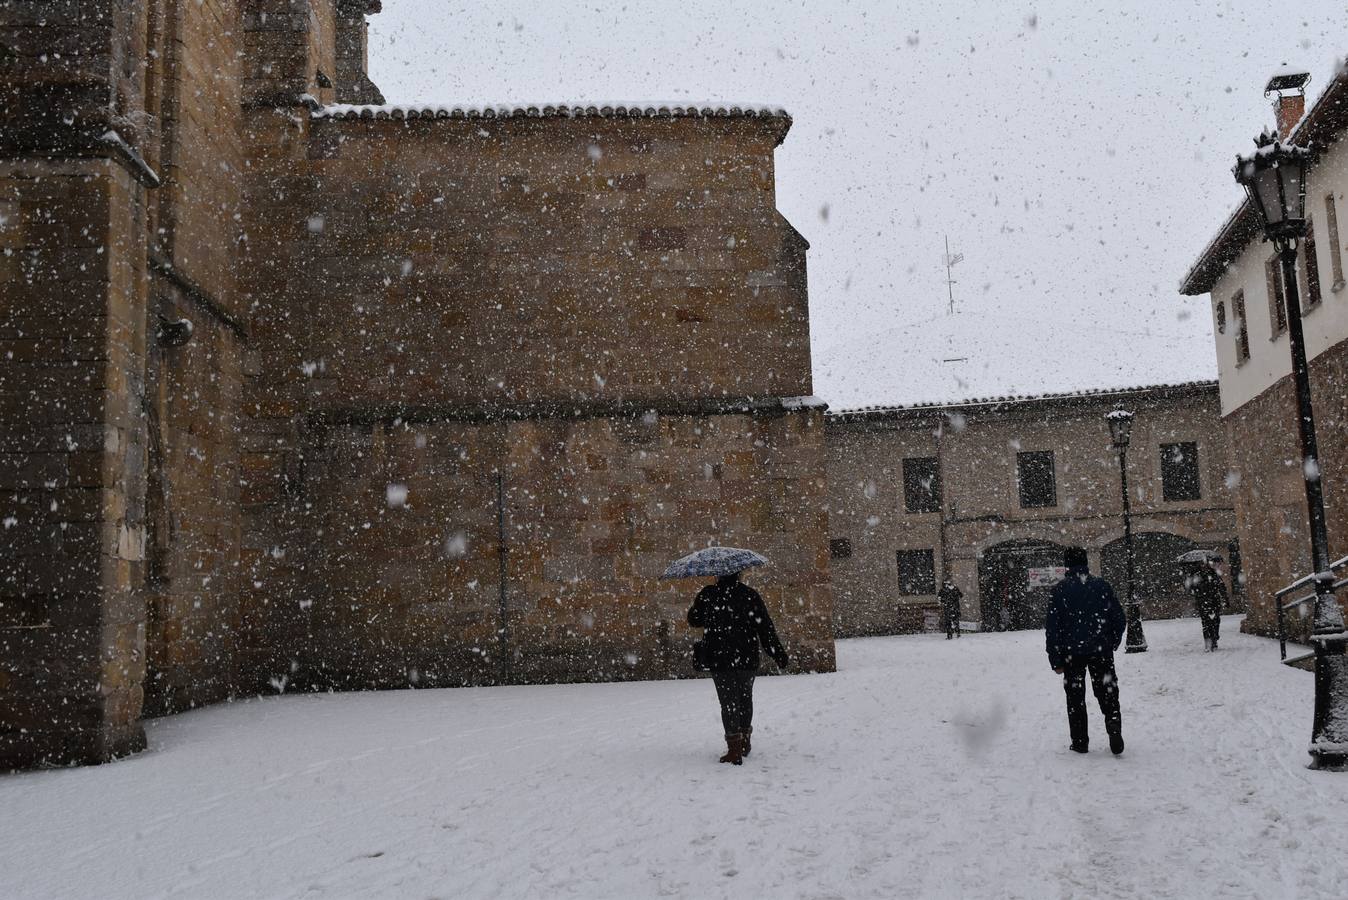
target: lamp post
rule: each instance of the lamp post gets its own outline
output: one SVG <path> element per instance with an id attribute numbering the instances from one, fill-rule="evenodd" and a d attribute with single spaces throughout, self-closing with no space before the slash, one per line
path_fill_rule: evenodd
<path id="1" fill-rule="evenodd" d="M 1287 306 L 1288 332 L 1297 407 L 1297 423 L 1309 520 L 1315 593 L 1312 640 L 1315 656 L 1315 708 L 1310 752 L 1312 768 L 1343 769 L 1348 765 L 1348 668 L 1345 664 L 1345 635 L 1343 615 L 1334 596 L 1322 486 L 1295 264 L 1300 241 L 1305 233 L 1305 176 L 1311 153 L 1309 148 L 1283 143 L 1266 129 L 1255 141 L 1256 151 L 1249 156 L 1238 156 L 1233 175 L 1245 189 L 1260 220 L 1266 239 L 1273 243 L 1278 254 Z"/>
<path id="2" fill-rule="evenodd" d="M 1133 416 L 1132 412 L 1120 408 L 1107 413 L 1105 417 L 1109 425 L 1113 447 L 1118 452 L 1124 528 L 1124 542 L 1126 561 L 1126 605 L 1127 627 L 1125 653 L 1146 652 L 1147 646 L 1135 591 L 1134 550 L 1132 536 L 1130 502 L 1127 479 L 1126 455 L 1129 444 Z"/>

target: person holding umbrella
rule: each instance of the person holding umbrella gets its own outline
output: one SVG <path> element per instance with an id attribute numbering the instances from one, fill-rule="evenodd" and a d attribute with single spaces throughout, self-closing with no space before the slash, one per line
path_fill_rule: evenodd
<path id="1" fill-rule="evenodd" d="M 762 597 L 740 580 L 740 573 L 748 568 L 765 564 L 767 560 L 752 551 L 714 547 L 684 557 L 671 565 L 663 577 L 713 576 L 715 581 L 700 590 L 688 612 L 687 619 L 690 626 L 704 629 L 704 637 L 694 645 L 694 667 L 712 673 L 728 750 L 719 762 L 740 765 L 751 750 L 754 679 L 760 663 L 760 645 L 781 669 L 789 665 L 788 653 L 781 643 Z"/>
<path id="2" fill-rule="evenodd" d="M 1205 650 L 1217 651 L 1220 634 L 1220 618 L 1227 601 L 1227 592 L 1220 568 L 1222 558 L 1214 553 L 1203 552 L 1199 560 L 1202 564 L 1200 570 L 1185 580 L 1201 621 Z M 1181 557 L 1182 561 L 1190 562 L 1195 560 Z"/>

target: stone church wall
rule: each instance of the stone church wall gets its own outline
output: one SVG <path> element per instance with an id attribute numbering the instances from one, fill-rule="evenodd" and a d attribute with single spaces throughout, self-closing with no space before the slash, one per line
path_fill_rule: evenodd
<path id="1" fill-rule="evenodd" d="M 379 97 L 364 72 L 366 0 L 51 0 L 6 6 L 0 142 L 0 510 L 0 767 L 103 761 L 144 746 L 140 720 L 247 693 L 287 689 L 689 675 L 683 613 L 693 587 L 654 579 L 663 562 L 716 539 L 764 550 L 774 566 L 754 574 L 803 670 L 832 668 L 821 411 L 779 401 L 811 393 L 803 239 L 774 210 L 772 156 L 790 124 L 785 115 L 482 115 L 477 118 L 348 118 L 320 104 Z M 509 643 L 499 652 L 502 543 Z M 499 475 L 506 537 L 497 529 Z"/>

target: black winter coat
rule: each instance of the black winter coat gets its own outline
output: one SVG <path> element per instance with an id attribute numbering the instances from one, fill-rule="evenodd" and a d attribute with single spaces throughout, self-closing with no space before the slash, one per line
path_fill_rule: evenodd
<path id="1" fill-rule="evenodd" d="M 1202 571 L 1193 576 L 1189 586 L 1197 611 L 1202 615 L 1220 615 L 1226 605 L 1227 593 L 1223 578 L 1209 567 L 1205 566 Z"/>
<path id="2" fill-rule="evenodd" d="M 689 626 L 705 628 L 704 637 L 712 671 L 757 671 L 760 662 L 759 645 L 782 667 L 786 666 L 788 659 L 763 600 L 756 591 L 740 582 L 726 584 L 719 583 L 705 587 L 700 591 L 688 613 Z"/>
<path id="3" fill-rule="evenodd" d="M 1046 647 L 1051 668 L 1064 667 L 1069 657 L 1110 655 L 1118 648 L 1127 627 L 1124 612 L 1111 587 L 1104 579 L 1090 575 L 1085 567 L 1069 568 L 1064 578 L 1052 589 L 1046 621 Z"/>

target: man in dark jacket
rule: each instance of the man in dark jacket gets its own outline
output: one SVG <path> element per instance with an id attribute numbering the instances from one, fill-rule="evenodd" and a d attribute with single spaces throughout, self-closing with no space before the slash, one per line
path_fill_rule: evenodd
<path id="1" fill-rule="evenodd" d="M 688 613 L 689 626 L 704 628 L 705 665 L 713 674 L 728 750 L 720 761 L 740 765 L 751 750 L 753 705 L 752 694 L 754 678 L 760 663 L 759 644 L 763 647 L 780 668 L 788 667 L 789 658 L 779 639 L 762 597 L 739 580 L 739 573 L 721 577 L 700 591 Z"/>
<path id="2" fill-rule="evenodd" d="M 1067 575 L 1052 589 L 1046 621 L 1046 647 L 1050 664 L 1055 672 L 1063 675 L 1072 751 L 1088 753 L 1088 728 L 1085 698 L 1085 675 L 1089 672 L 1094 692 L 1104 716 L 1112 753 L 1117 755 L 1123 752 L 1120 703 L 1113 655 L 1127 630 L 1124 612 L 1108 582 L 1089 573 L 1085 549 L 1074 547 L 1066 550 L 1063 558 Z"/>
<path id="3" fill-rule="evenodd" d="M 947 577 L 938 593 L 938 598 L 941 608 L 942 623 L 948 639 L 959 636 L 959 629 L 961 609 L 962 592 Z"/>
<path id="4" fill-rule="evenodd" d="M 1209 557 L 1200 571 L 1189 579 L 1188 586 L 1201 621 L 1205 650 L 1216 651 L 1220 628 L 1220 617 L 1227 601 L 1227 593 L 1224 581 L 1217 567 L 1221 559 Z"/>

